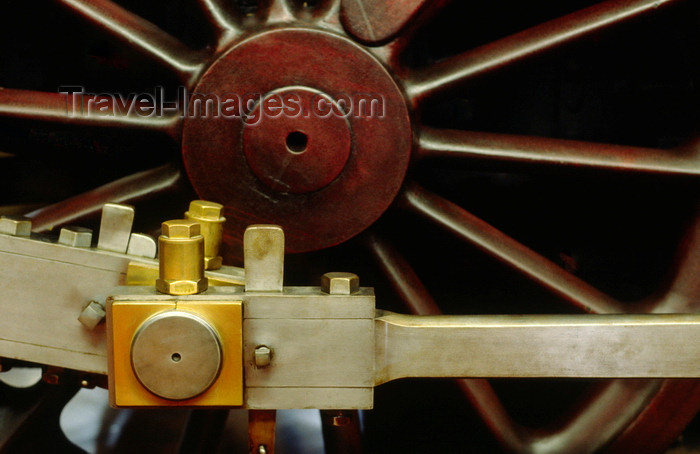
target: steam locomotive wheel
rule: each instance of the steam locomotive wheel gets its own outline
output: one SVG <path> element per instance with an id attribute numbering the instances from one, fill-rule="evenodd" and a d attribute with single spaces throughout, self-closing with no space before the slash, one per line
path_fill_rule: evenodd
<path id="1" fill-rule="evenodd" d="M 101 165 L 117 162 L 119 177 L 107 183 L 96 176 L 72 185 L 71 197 L 31 212 L 37 231 L 93 218 L 106 201 L 170 207 L 173 216 L 180 215 L 171 198 L 174 193 L 186 198 L 190 183 L 199 197 L 218 201 L 226 205 L 225 250 L 229 263 L 239 262 L 242 231 L 251 223 L 275 223 L 285 228 L 289 252 L 310 252 L 334 247 L 361 236 L 407 309 L 420 314 L 440 313 L 440 308 L 410 263 L 376 223 L 408 216 L 481 251 L 541 287 L 565 304 L 561 309 L 595 313 L 696 311 L 700 302 L 700 221 L 695 178 L 700 174 L 700 150 L 695 142 L 670 141 L 674 148 L 663 150 L 650 145 L 604 145 L 597 142 L 495 132 L 494 122 L 482 133 L 454 127 L 460 115 L 472 116 L 468 108 L 453 103 L 463 92 L 477 92 L 543 56 L 604 37 L 630 22 L 692 18 L 698 7 L 676 0 L 610 0 L 597 4 L 578 0 L 571 11 L 556 9 L 542 24 L 457 51 L 432 53 L 430 47 L 441 40 L 422 42 L 431 23 L 445 19 L 451 6 L 444 1 L 276 0 L 230 4 L 220 0 L 201 0 L 188 5 L 186 20 L 209 24 L 203 38 L 186 26 L 188 45 L 148 20 L 162 6 L 155 1 L 152 10 L 135 2 L 57 0 L 58 8 L 37 21 L 51 25 L 51 13 L 89 26 L 90 55 L 99 56 L 79 68 L 97 68 L 121 93 L 132 87 L 156 86 L 161 75 L 190 93 L 186 105 L 148 116 L 134 110 L 117 115 L 84 115 L 84 104 L 101 96 L 81 96 L 78 115 L 67 110 L 67 97 L 56 93 L 57 86 L 84 73 L 56 68 L 49 79 L 26 81 L 10 72 L 0 80 L 0 135 L 8 181 L 27 160 L 76 145 L 102 153 Z M 630 304 L 580 279 L 566 253 L 562 265 L 499 230 L 438 192 L 454 194 L 462 179 L 430 176 L 436 169 L 452 176 L 455 169 L 539 176 L 559 172 L 611 179 L 610 175 L 669 182 L 668 187 L 687 188 L 683 221 L 691 220 L 668 271 L 670 281 L 655 295 Z M 593 384 L 565 419 L 546 429 L 529 429 L 511 417 L 488 380 L 459 380 L 460 389 L 503 449 L 518 452 L 658 452 L 675 440 L 700 407 L 700 384 L 694 380 L 610 380 Z M 79 179 L 94 162 L 94 155 L 81 164 L 51 158 L 51 164 Z M 3 203 L 26 206 L 57 196 L 49 193 L 34 194 L 36 200 L 13 200 L 11 190 Z M 94 76 L 89 80 L 97 94 L 110 89 Z M 123 79 L 107 75 L 116 67 L 125 74 Z M 144 152 L 158 147 L 165 151 L 142 158 Z M 147 170 L 158 159 L 172 163 Z M 152 73 L 139 70 L 140 64 L 155 68 Z M 231 107 L 230 115 L 221 114 L 221 107 Z M 439 188 L 435 193 L 424 188 L 432 184 Z M 57 189 L 63 180 L 52 178 Z M 123 165 L 124 159 L 141 164 Z M 133 138 L 125 146 L 122 136 Z"/>

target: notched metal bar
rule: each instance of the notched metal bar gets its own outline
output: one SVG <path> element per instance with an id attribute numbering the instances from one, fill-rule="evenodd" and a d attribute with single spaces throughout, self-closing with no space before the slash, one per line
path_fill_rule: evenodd
<path id="1" fill-rule="evenodd" d="M 377 355 L 375 385 L 403 377 L 518 377 L 655 378 L 700 377 L 700 314 L 615 315 L 576 315 L 412 316 L 379 311 L 375 326 Z"/>

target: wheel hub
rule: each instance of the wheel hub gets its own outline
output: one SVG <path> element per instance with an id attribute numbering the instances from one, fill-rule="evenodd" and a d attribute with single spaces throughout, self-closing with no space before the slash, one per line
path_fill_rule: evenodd
<path id="1" fill-rule="evenodd" d="M 334 181 L 346 166 L 352 145 L 351 128 L 347 119 L 333 114 L 333 111 L 342 112 L 339 105 L 328 95 L 305 88 L 298 87 L 276 91 L 264 97 L 251 112 L 249 121 L 243 128 L 243 148 L 249 167 L 258 178 L 270 188 L 281 193 L 303 194 L 323 189 Z M 327 106 L 328 116 L 320 121 L 314 115 L 320 115 L 319 105 Z"/>
<path id="2" fill-rule="evenodd" d="M 388 208 L 402 185 L 410 157 L 412 137 L 409 115 L 402 93 L 392 77 L 378 61 L 359 46 L 340 36 L 320 30 L 289 28 L 266 31 L 238 43 L 211 65 L 190 95 L 189 108 L 183 131 L 183 155 L 186 168 L 195 189 L 201 197 L 221 201 L 226 207 L 229 253 L 236 255 L 245 226 L 257 223 L 277 223 L 285 229 L 287 249 L 292 253 L 320 249 L 341 243 L 367 228 Z"/>

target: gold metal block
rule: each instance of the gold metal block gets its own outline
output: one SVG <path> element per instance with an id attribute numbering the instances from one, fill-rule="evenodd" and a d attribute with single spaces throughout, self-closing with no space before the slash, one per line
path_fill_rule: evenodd
<path id="1" fill-rule="evenodd" d="M 223 406 L 243 406 L 243 393 L 242 330 L 243 310 L 241 301 L 189 301 L 183 300 L 161 301 L 121 301 L 117 299 L 108 305 L 109 377 L 110 403 L 116 407 L 152 407 L 173 406 L 196 407 Z M 201 326 L 206 326 L 217 341 L 218 349 L 204 349 L 196 350 L 205 356 L 192 360 L 191 356 L 193 346 L 181 343 L 170 344 L 166 338 L 163 342 L 155 341 L 161 336 L 149 336 L 147 332 L 162 328 L 163 320 L 190 321 L 191 329 L 185 323 L 182 328 L 194 336 L 200 336 Z M 168 367 L 168 362 L 179 363 L 169 369 L 167 380 L 184 385 L 192 378 L 190 372 L 197 372 L 198 363 L 207 363 L 217 367 L 218 374 L 211 384 L 202 385 L 201 377 L 195 377 L 198 381 L 192 384 L 191 391 L 184 388 L 172 389 L 166 386 L 167 382 L 154 382 L 153 371 L 144 371 L 143 358 L 149 355 L 156 367 Z M 179 337 L 188 337 L 188 333 L 180 333 Z M 167 349 L 171 344 L 176 351 Z M 149 342 L 153 342 L 153 347 L 149 348 Z M 185 398 L 193 394 L 198 394 L 193 397 Z"/>
<path id="2" fill-rule="evenodd" d="M 137 261 L 133 261 L 128 263 L 125 285 L 136 286 L 155 286 L 156 281 L 159 277 L 159 267 L 157 263 L 150 263 Z M 217 270 L 205 271 L 205 276 L 207 277 L 209 286 L 243 286 L 245 281 L 245 276 L 243 268 L 227 266 L 223 266 Z"/>

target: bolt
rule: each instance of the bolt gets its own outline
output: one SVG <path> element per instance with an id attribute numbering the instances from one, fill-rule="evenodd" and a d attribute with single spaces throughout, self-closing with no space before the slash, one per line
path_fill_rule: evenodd
<path id="1" fill-rule="evenodd" d="M 223 224 L 226 220 L 222 215 L 223 209 L 223 205 L 213 202 L 201 200 L 195 200 L 190 203 L 189 210 L 185 214 L 185 218 L 200 223 L 201 227 L 201 233 L 204 238 L 204 259 L 205 269 L 212 270 L 221 268 L 222 264 L 222 257 L 218 256 L 223 234 Z"/>
<path id="2" fill-rule="evenodd" d="M 79 321 L 87 328 L 91 330 L 95 328 L 98 324 L 104 320 L 106 314 L 104 309 L 101 304 L 96 301 L 91 301 L 83 310 L 78 318 Z"/>
<path id="3" fill-rule="evenodd" d="M 345 426 L 350 424 L 350 418 L 346 416 L 342 415 L 338 415 L 333 417 L 332 424 L 334 426 Z"/>
<path id="4" fill-rule="evenodd" d="M 260 368 L 263 368 L 269 366 L 271 362 L 272 350 L 268 347 L 263 345 L 256 347 L 254 354 L 255 365 Z"/>
<path id="5" fill-rule="evenodd" d="M 61 244 L 73 247 L 88 248 L 92 245 L 92 230 L 87 228 L 72 226 L 61 228 L 58 243 Z"/>
<path id="6" fill-rule="evenodd" d="M 223 208 L 223 205 L 213 202 L 201 200 L 195 200 L 190 203 L 189 210 L 186 214 L 193 218 L 203 219 L 211 221 L 221 221 Z"/>
<path id="7" fill-rule="evenodd" d="M 323 275 L 321 279 L 321 290 L 326 293 L 333 295 L 349 295 L 359 291 L 359 277 L 353 273 L 339 272 L 330 272 Z"/>
<path id="8" fill-rule="evenodd" d="M 259 445 L 258 448 L 258 454 L 267 454 L 267 450 L 265 445 Z"/>
<path id="9" fill-rule="evenodd" d="M 162 235 L 171 239 L 192 239 L 201 234 L 201 229 L 200 224 L 194 221 L 186 220 L 171 220 L 162 223 Z"/>
<path id="10" fill-rule="evenodd" d="M 352 421 L 352 413 L 349 414 L 343 411 L 323 411 L 322 413 L 324 424 L 329 424 L 338 427 L 345 426 L 349 425 Z"/>
<path id="11" fill-rule="evenodd" d="M 12 216 L 2 215 L 0 218 L 0 233 L 15 236 L 27 237 L 30 236 L 32 224 L 30 219 L 22 216 Z"/>
<path id="12" fill-rule="evenodd" d="M 62 381 L 62 377 L 63 369 L 55 367 L 47 367 L 45 371 L 42 375 L 42 380 L 46 383 L 54 385 L 60 384 Z"/>
<path id="13" fill-rule="evenodd" d="M 201 233 L 201 227 L 199 223 L 191 220 L 173 220 L 162 223 L 162 234 L 159 238 L 159 277 L 156 282 L 156 288 L 159 292 L 174 295 L 187 295 L 200 293 L 208 289 L 208 281 L 204 274 L 204 239 Z"/>

